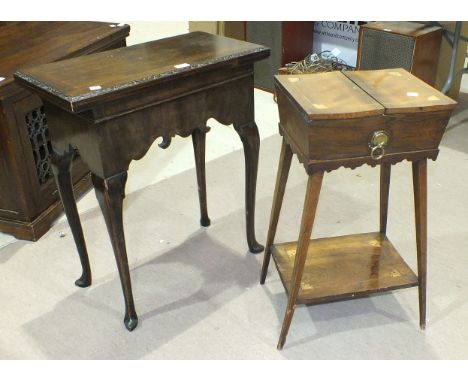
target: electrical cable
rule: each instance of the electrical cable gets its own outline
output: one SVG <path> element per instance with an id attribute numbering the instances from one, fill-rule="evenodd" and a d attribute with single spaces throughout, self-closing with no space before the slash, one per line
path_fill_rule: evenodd
<path id="1" fill-rule="evenodd" d="M 313 53 L 308 55 L 304 60 L 297 62 L 292 62 L 285 65 L 285 68 L 283 68 L 283 72 L 287 72 L 289 74 L 304 74 L 318 72 L 326 72 L 340 70 L 353 70 L 354 68 L 341 59 L 332 54 L 330 50 L 326 50 L 319 53 Z"/>

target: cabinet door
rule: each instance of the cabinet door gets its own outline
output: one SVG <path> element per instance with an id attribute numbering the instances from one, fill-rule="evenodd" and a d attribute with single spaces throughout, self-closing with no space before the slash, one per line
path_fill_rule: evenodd
<path id="1" fill-rule="evenodd" d="M 42 104 L 39 98 L 31 95 L 20 100 L 14 103 L 14 110 L 17 130 L 20 137 L 21 148 L 19 148 L 22 158 L 22 163 L 18 163 L 18 166 L 22 166 L 25 172 L 22 180 L 24 192 L 32 204 L 30 207 L 31 213 L 29 218 L 33 218 L 56 200 L 58 196 L 55 192 L 55 184 L 51 170 L 50 161 L 51 145 L 47 123 L 47 118 L 44 112 Z"/>
<path id="2" fill-rule="evenodd" d="M 26 177 L 23 166 L 19 166 L 19 162 L 23 161 L 22 155 L 18 151 L 18 147 L 21 147 L 20 139 L 15 124 L 15 117 L 12 108 L 12 103 L 1 99 L 0 104 L 0 221 L 2 218 L 16 220 L 25 219 L 26 213 L 28 209 L 28 205 L 23 192 L 23 184 L 22 180 Z"/>
<path id="3" fill-rule="evenodd" d="M 20 135 L 22 157 L 23 159 L 19 165 L 24 167 L 25 172 L 25 176 L 23 180 L 23 186 L 24 192 L 32 205 L 29 206 L 31 211 L 30 218 L 33 218 L 40 214 L 59 199 L 58 193 L 50 164 L 50 155 L 52 151 L 52 147 L 47 122 L 47 116 L 44 110 L 42 103 L 38 97 L 32 95 L 22 99 L 14 104 L 14 109 L 16 120 L 17 128 Z M 79 180 L 89 171 L 78 156 L 73 163 L 72 173 L 73 183 Z"/>

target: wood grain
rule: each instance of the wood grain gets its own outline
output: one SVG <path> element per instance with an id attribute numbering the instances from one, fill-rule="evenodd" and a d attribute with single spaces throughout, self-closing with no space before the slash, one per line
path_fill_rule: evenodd
<path id="1" fill-rule="evenodd" d="M 285 190 L 290 168 L 292 157 L 292 152 L 290 147 L 283 138 L 278 168 L 271 212 L 269 226 L 265 248 L 264 258 L 261 273 L 260 284 L 264 284 L 268 268 L 271 255 L 271 245 L 273 244 L 276 233 L 277 227 L 282 205 Z"/>
<path id="2" fill-rule="evenodd" d="M 13 81 L 13 72 L 17 69 L 96 52 L 126 46 L 125 38 L 129 33 L 129 25 L 110 28 L 109 23 L 87 22 L 4 22 L 0 27 L 0 77 L 6 77 L 0 84 L 0 231 L 13 235 L 19 239 L 36 241 L 45 233 L 62 212 L 62 206 L 53 177 L 48 175 L 40 177 L 38 169 L 47 167 L 47 150 L 42 162 L 38 162 L 38 148 L 42 145 L 41 150 L 46 148 L 45 139 L 34 140 L 41 136 L 41 130 L 47 136 L 48 127 L 45 119 L 43 125 L 44 129 L 31 130 L 32 125 L 27 123 L 26 115 L 41 109 L 42 104 L 41 99 Z M 77 156 L 73 165 L 72 179 L 75 196 L 79 197 L 91 184 L 89 170 Z"/>
<path id="3" fill-rule="evenodd" d="M 290 98 L 296 102 L 301 111 L 312 120 L 343 119 L 358 118 L 383 114 L 384 110 L 383 106 L 377 102 L 361 89 L 353 83 L 348 80 L 341 72 L 330 72 L 325 73 L 294 75 L 275 75 L 276 82 Z"/>
<path id="4" fill-rule="evenodd" d="M 76 198 L 74 194 L 71 174 L 71 170 L 73 163 L 73 158 L 76 154 L 74 150 L 71 150 L 63 155 L 57 155 L 52 152 L 51 159 L 51 163 L 59 194 L 64 206 L 65 213 L 74 237 L 82 268 L 82 275 L 75 281 L 75 285 L 82 287 L 87 287 L 91 285 L 92 277 L 88 254 L 76 204 Z"/>
<path id="5" fill-rule="evenodd" d="M 427 160 L 424 159 L 413 163 L 413 182 L 414 194 L 415 216 L 416 238 L 419 287 L 419 299 L 420 325 L 421 329 L 425 329 L 426 323 L 426 297 L 427 275 Z"/>
<path id="6" fill-rule="evenodd" d="M 280 120 L 280 132 L 284 137 L 267 242 L 260 282 L 264 283 L 271 252 L 288 296 L 288 301 L 277 349 L 283 348 L 297 303 L 313 304 L 367 296 L 396 289 L 419 286 L 420 324 L 424 329 L 426 310 L 426 207 L 426 161 L 437 157 L 439 144 L 455 103 L 410 74 L 399 69 L 354 72 L 313 74 L 300 76 L 277 76 L 275 80 Z M 364 164 L 381 165 L 380 192 L 380 232 L 310 240 L 323 172 L 343 167 L 355 168 Z M 418 277 L 406 264 L 386 236 L 391 165 L 405 159 L 413 162 L 413 173 L 418 261 Z M 296 154 L 308 173 L 309 178 L 298 241 L 271 245 L 274 239 L 292 151 Z M 382 151 L 378 155 L 370 155 L 376 148 Z M 377 142 L 373 137 L 385 138 Z"/>
<path id="7" fill-rule="evenodd" d="M 416 37 L 434 31 L 438 30 L 441 28 L 436 26 L 432 27 L 428 27 L 422 23 L 412 22 L 405 22 L 379 21 L 377 22 L 373 22 L 366 24 L 361 27 L 372 29 L 379 30 L 377 31 L 384 30 L 394 33 L 398 34 L 411 36 Z"/>
<path id="8" fill-rule="evenodd" d="M 308 253 L 309 243 L 315 218 L 324 173 L 323 171 L 314 173 L 308 177 L 308 181 L 307 186 L 298 240 L 295 246 L 296 250 L 294 261 L 290 264 L 292 273 L 290 279 L 289 289 L 287 289 L 289 294 L 288 298 L 288 302 L 277 347 L 280 351 L 284 344 L 299 296 Z M 274 255 L 274 248 L 271 253 Z"/>
<path id="9" fill-rule="evenodd" d="M 360 297 L 365 295 L 418 285 L 418 278 L 404 261 L 384 234 L 378 232 L 310 240 L 306 261 L 301 283 L 301 288 L 298 295 L 298 303 L 312 304 Z M 297 242 L 275 244 L 272 248 L 272 254 L 284 285 L 288 293 L 291 289 L 291 285 Z"/>
<path id="10" fill-rule="evenodd" d="M 13 82 L 13 73 L 20 68 L 27 68 L 60 60 L 83 55 L 95 51 L 103 50 L 107 45 L 111 45 L 118 39 L 123 39 L 129 35 L 130 27 L 124 24 L 110 28 L 110 23 L 86 22 L 68 22 L 64 21 L 54 22 L 47 22 L 35 21 L 33 22 L 18 22 L 8 23 L 0 28 L 0 76 L 5 77 L 6 81 L 0 82 L 0 87 Z"/>
<path id="11" fill-rule="evenodd" d="M 380 207 L 379 220 L 380 232 L 384 234 L 386 233 L 387 227 L 388 210 L 389 202 L 389 195 L 391 172 L 391 164 L 387 163 L 382 163 L 380 167 Z"/>
<path id="12" fill-rule="evenodd" d="M 361 71 L 353 71 L 343 72 L 345 75 L 385 107 L 385 113 L 390 114 L 407 113 L 424 112 L 446 110 L 453 110 L 457 103 L 451 99 L 405 70 L 400 68 L 388 69 Z"/>
<path id="13" fill-rule="evenodd" d="M 132 292 L 124 235 L 122 208 L 127 170 L 131 161 L 142 158 L 157 138 L 163 137 L 162 148 L 168 148 L 173 136 L 193 137 L 201 211 L 201 225 L 209 225 L 206 198 L 204 160 L 206 123 L 210 117 L 225 125 L 233 125 L 243 144 L 245 157 L 246 236 L 249 249 L 254 253 L 264 250 L 255 237 L 255 196 L 260 140 L 258 130 L 254 120 L 254 93 L 253 82 L 254 62 L 269 55 L 269 48 L 199 32 L 196 32 L 93 56 L 36 67 L 14 76 L 17 81 L 40 96 L 45 105 L 53 147 L 58 156 L 64 156 L 72 148 L 77 150 L 92 172 L 92 180 L 101 209 L 105 219 L 117 263 L 125 301 L 125 327 L 132 331 L 138 323 Z M 103 85 L 99 91 L 89 94 L 85 87 L 91 83 Z M 68 197 L 63 200 L 72 210 L 73 199 L 68 191 Z M 176 64 L 186 62 L 192 64 L 185 68 L 173 68 Z M 75 241 L 80 242 L 79 229 L 73 229 Z M 70 225 L 79 225 L 78 219 L 70 219 Z"/>
<path id="14" fill-rule="evenodd" d="M 424 158 L 436 159 L 438 147 L 456 102 L 445 96 L 411 74 L 401 69 L 352 72 L 307 74 L 299 76 L 291 75 L 283 75 L 275 77 L 280 121 L 280 133 L 284 135 L 293 152 L 297 154 L 309 174 L 319 171 L 331 171 L 341 166 L 353 168 L 366 164 L 394 163 L 404 160 L 418 160 Z M 371 156 L 373 134 L 381 129 L 388 137 L 383 157 L 374 160 Z M 360 111 L 353 114 L 352 110 Z"/>
<path id="15" fill-rule="evenodd" d="M 15 75 L 21 83 L 47 93 L 65 101 L 68 106 L 69 110 L 77 110 L 82 103 L 87 103 L 90 108 L 93 102 L 102 101 L 106 94 L 117 92 L 122 97 L 132 91 L 181 77 L 192 76 L 205 70 L 214 70 L 216 65 L 225 66 L 228 61 L 236 65 L 245 60 L 249 61 L 254 58 L 267 57 L 269 53 L 268 48 L 258 45 L 213 35 L 202 32 L 193 32 L 188 34 L 158 40 L 88 56 L 63 61 L 19 71 Z"/>

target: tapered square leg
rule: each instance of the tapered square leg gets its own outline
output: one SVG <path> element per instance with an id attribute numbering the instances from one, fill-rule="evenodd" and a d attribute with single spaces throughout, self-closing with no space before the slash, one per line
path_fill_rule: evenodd
<path id="1" fill-rule="evenodd" d="M 131 331 L 138 325 L 138 318 L 135 310 L 130 277 L 123 225 L 123 218 L 122 214 L 123 200 L 125 196 L 125 186 L 127 178 L 127 172 L 122 172 L 103 180 L 92 173 L 92 180 L 97 198 L 105 220 L 113 248 L 124 296 L 125 306 L 125 314 L 124 323 L 127 329 Z"/>
<path id="2" fill-rule="evenodd" d="M 205 151 L 206 133 L 209 129 L 207 126 L 206 128 L 194 130 L 192 134 L 192 139 L 194 151 L 196 168 L 200 209 L 201 216 L 200 220 L 200 224 L 205 227 L 210 226 L 210 220 L 208 216 L 207 207 L 206 183 L 205 168 Z"/>
<path id="3" fill-rule="evenodd" d="M 414 192 L 415 214 L 417 253 L 418 274 L 419 288 L 418 286 L 419 297 L 420 325 L 421 329 L 425 329 L 426 323 L 426 296 L 427 274 L 427 158 L 413 163 L 413 182 Z"/>
<path id="4" fill-rule="evenodd" d="M 290 147 L 283 138 L 275 187 L 269 227 L 265 248 L 263 264 L 260 279 L 260 284 L 264 284 L 267 273 L 271 255 L 271 248 L 270 248 L 274 241 L 285 190 L 290 168 L 292 156 L 292 151 Z"/>
<path id="5" fill-rule="evenodd" d="M 387 163 L 382 163 L 380 167 L 380 228 L 380 233 L 386 233 L 387 225 L 388 210 L 389 192 L 391 173 L 391 164 Z"/>
<path id="6" fill-rule="evenodd" d="M 91 285 L 92 278 L 89 259 L 82 229 L 74 195 L 71 174 L 71 169 L 75 151 L 71 148 L 67 153 L 60 154 L 54 150 L 51 156 L 51 166 L 56 182 L 58 190 L 64 209 L 78 252 L 82 268 L 82 275 L 74 283 L 80 287 L 86 287 Z"/>
<path id="7" fill-rule="evenodd" d="M 288 298 L 288 302 L 280 336 L 277 347 L 280 351 L 283 347 L 287 336 L 294 312 L 297 298 L 300 287 L 306 259 L 310 238 L 317 208 L 324 172 L 320 171 L 309 176 L 304 204 L 301 224 L 294 264 L 291 286 Z"/>

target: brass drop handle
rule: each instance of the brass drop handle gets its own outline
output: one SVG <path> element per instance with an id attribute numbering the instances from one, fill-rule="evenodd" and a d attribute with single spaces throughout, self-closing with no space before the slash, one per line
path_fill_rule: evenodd
<path id="1" fill-rule="evenodd" d="M 371 155 L 370 153 L 372 159 L 377 160 L 381 159 L 385 154 L 385 146 L 387 145 L 389 138 L 386 132 L 381 130 L 382 131 L 376 131 L 373 135 L 370 142 L 371 151 Z"/>
<path id="2" fill-rule="evenodd" d="M 373 146 L 371 150 L 371 155 L 372 159 L 377 160 L 381 159 L 384 155 L 385 154 L 385 150 L 384 147 L 380 146 Z"/>

